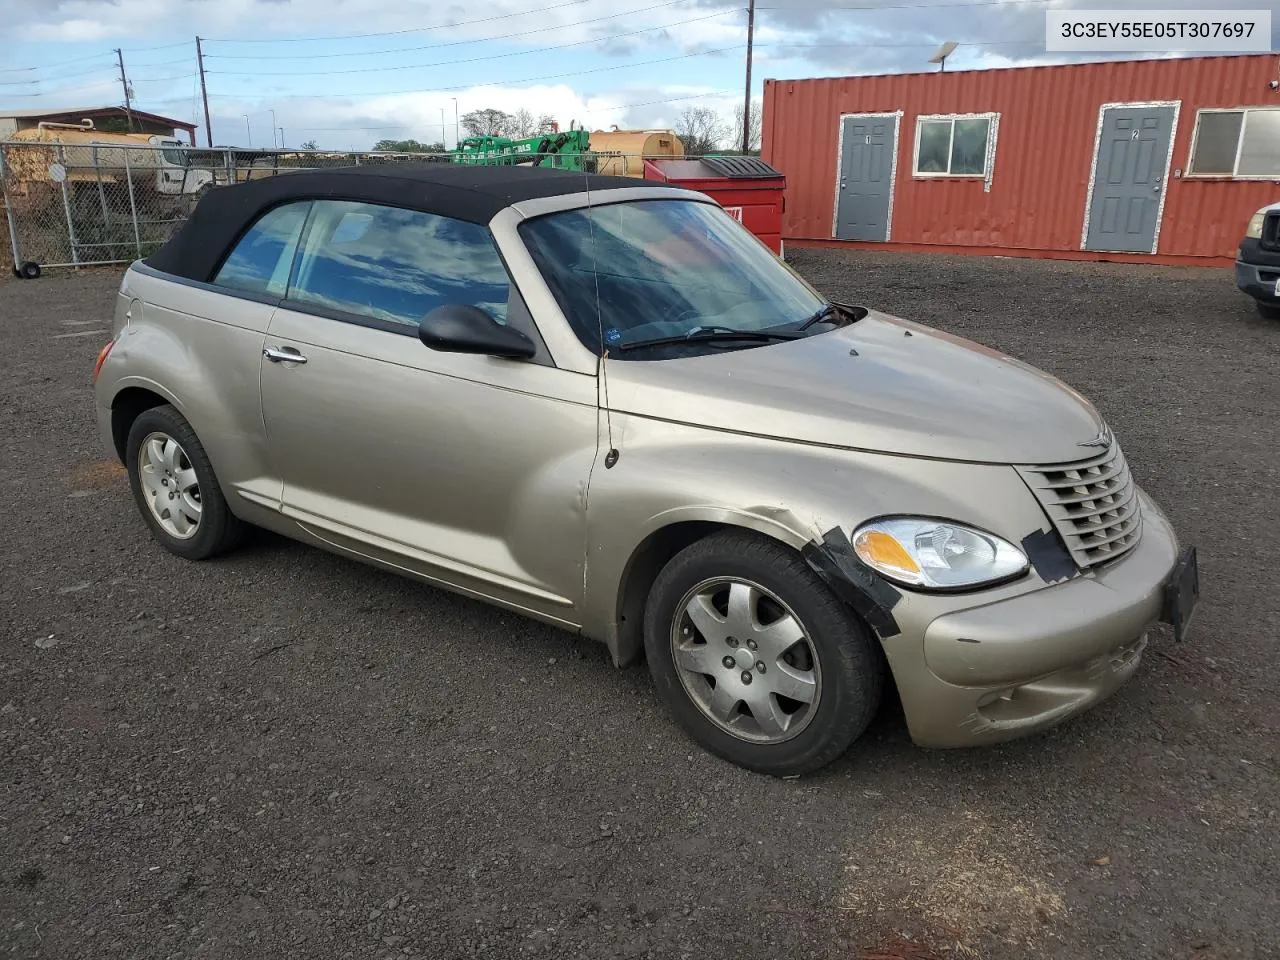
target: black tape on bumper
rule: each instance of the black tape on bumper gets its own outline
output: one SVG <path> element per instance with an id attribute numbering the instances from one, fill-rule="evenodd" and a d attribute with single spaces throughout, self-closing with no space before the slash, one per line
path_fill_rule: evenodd
<path id="1" fill-rule="evenodd" d="M 1021 546 L 1035 572 L 1046 584 L 1073 577 L 1079 573 L 1079 569 L 1058 534 L 1051 530 L 1033 532 L 1021 541 Z"/>
<path id="2" fill-rule="evenodd" d="M 902 632 L 891 612 L 901 598 L 901 593 L 867 566 L 857 557 L 847 536 L 840 528 L 833 528 L 824 534 L 822 542 L 812 541 L 802 549 L 802 556 L 812 569 L 828 584 L 838 597 L 862 616 L 881 638 L 894 636 Z"/>

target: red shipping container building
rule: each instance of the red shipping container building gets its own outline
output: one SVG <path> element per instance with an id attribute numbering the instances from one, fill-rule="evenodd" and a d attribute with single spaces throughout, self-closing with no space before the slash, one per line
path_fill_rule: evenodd
<path id="1" fill-rule="evenodd" d="M 786 176 L 787 200 L 782 230 L 786 242 L 1047 257 L 1211 264 L 1231 264 L 1249 218 L 1260 207 L 1280 200 L 1280 57 L 1271 54 L 1089 63 L 1054 66 L 800 80 L 765 80 L 762 157 Z"/>

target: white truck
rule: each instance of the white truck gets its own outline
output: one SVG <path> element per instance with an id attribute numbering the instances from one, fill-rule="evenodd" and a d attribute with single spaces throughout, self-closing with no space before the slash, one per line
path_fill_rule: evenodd
<path id="1" fill-rule="evenodd" d="M 1280 201 L 1258 210 L 1251 218 L 1238 252 L 1236 264 L 1236 279 L 1238 288 L 1254 299 L 1259 313 L 1266 319 L 1280 320 L 1280 208 Z"/>
<path id="2" fill-rule="evenodd" d="M 174 137 L 133 133 L 113 133 L 95 130 L 90 119 L 76 125 L 41 122 L 37 128 L 18 131 L 6 153 L 6 188 L 11 194 L 26 195 L 38 184 L 55 185 L 64 181 L 71 184 L 131 181 L 134 188 L 174 197 L 198 195 L 215 182 L 212 169 L 190 166 L 188 147 Z M 31 143 L 30 149 L 22 149 L 21 143 Z"/>

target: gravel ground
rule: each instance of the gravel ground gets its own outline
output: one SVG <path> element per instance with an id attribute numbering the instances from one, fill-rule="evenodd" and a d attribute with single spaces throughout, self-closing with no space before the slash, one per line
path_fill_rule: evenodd
<path id="1" fill-rule="evenodd" d="M 1177 647 L 1161 632 L 1137 677 L 1106 705 L 1045 735 L 993 748 L 935 753 L 912 746 L 892 705 L 845 759 L 815 778 L 782 782 L 744 773 L 695 749 L 663 714 L 644 669 L 613 670 L 601 646 L 266 534 L 224 561 L 187 565 L 153 544 L 94 432 L 88 371 L 104 337 L 117 271 L 0 282 L 0 402 L 5 426 L 0 441 L 0 955 L 28 958 L 514 956 L 749 958 L 1260 958 L 1280 955 L 1274 900 L 1280 885 L 1280 727 L 1276 691 L 1280 437 L 1280 325 L 1260 321 L 1225 271 L 987 259 L 792 251 L 791 261 L 823 290 L 976 338 L 1049 369 L 1092 396 L 1122 438 L 1134 470 L 1200 552 L 1205 592 L 1190 641 Z"/>

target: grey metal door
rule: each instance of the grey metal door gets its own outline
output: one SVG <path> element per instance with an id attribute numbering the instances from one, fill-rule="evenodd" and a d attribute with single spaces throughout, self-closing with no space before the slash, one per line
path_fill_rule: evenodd
<path id="1" fill-rule="evenodd" d="M 893 157 L 897 138 L 897 118 L 893 116 L 851 116 L 843 119 L 836 225 L 836 237 L 840 239 L 883 241 L 888 240 L 890 199 L 892 190 Z"/>
<path id="2" fill-rule="evenodd" d="M 1097 154 L 1085 249 L 1152 253 L 1158 228 L 1158 215 L 1163 194 L 1175 112 L 1172 106 L 1153 107 L 1118 107 L 1105 109 Z"/>

